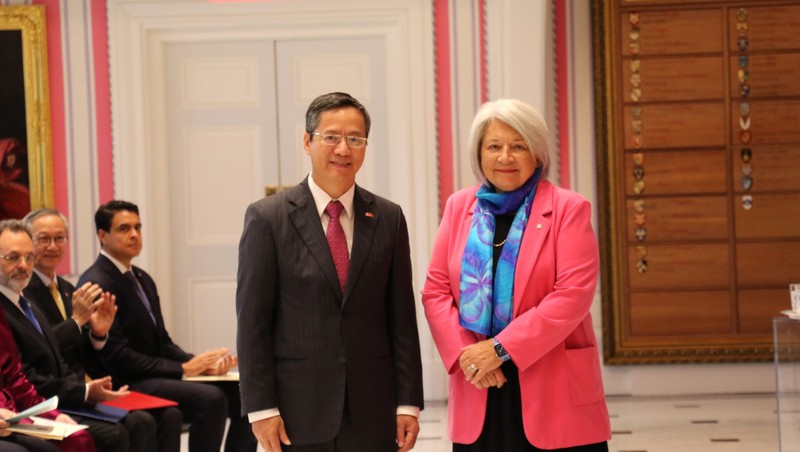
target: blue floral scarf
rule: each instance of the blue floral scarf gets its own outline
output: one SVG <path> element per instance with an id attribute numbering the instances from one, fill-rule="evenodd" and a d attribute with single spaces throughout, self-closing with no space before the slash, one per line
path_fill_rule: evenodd
<path id="1" fill-rule="evenodd" d="M 505 193 L 496 193 L 494 187 L 483 185 L 476 194 L 477 202 L 467 242 L 462 258 L 459 313 L 461 326 L 477 333 L 491 337 L 495 336 L 509 324 L 512 314 L 514 277 L 520 245 L 542 169 L 538 168 L 530 179 L 517 190 Z M 505 215 L 516 212 L 493 276 L 493 243 L 495 232 L 495 215 Z"/>

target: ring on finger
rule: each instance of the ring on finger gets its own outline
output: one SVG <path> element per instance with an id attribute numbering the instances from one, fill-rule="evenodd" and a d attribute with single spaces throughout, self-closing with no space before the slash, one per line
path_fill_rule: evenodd
<path id="1" fill-rule="evenodd" d="M 478 369 L 474 363 L 473 363 L 469 365 L 468 368 L 471 372 L 476 373 L 478 372 Z"/>

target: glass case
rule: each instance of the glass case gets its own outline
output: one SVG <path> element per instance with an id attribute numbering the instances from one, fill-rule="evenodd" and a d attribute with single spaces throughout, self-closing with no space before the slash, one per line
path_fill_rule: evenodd
<path id="1" fill-rule="evenodd" d="M 775 364 L 779 445 L 779 452 L 800 452 L 800 320 L 787 317 L 773 317 L 774 345 L 774 360 Z"/>

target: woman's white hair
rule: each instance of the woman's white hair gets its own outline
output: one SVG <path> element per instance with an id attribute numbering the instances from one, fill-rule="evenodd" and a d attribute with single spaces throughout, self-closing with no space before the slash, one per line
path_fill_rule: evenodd
<path id="1" fill-rule="evenodd" d="M 549 134 L 546 123 L 542 116 L 529 105 L 516 99 L 499 99 L 499 100 L 483 104 L 474 117 L 469 136 L 468 145 L 469 151 L 472 155 L 471 159 L 473 172 L 477 179 L 484 184 L 488 184 L 488 180 L 483 173 L 481 162 L 481 147 L 483 138 L 490 124 L 494 121 L 499 121 L 514 129 L 522 136 L 535 160 L 541 168 L 541 179 L 547 179 L 550 166 L 550 157 Z"/>

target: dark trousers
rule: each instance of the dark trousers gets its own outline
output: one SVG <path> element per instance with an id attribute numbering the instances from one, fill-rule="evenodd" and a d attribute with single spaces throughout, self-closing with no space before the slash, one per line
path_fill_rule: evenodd
<path id="1" fill-rule="evenodd" d="M 240 415 L 238 409 L 239 401 L 238 384 L 231 382 L 223 382 L 231 384 L 212 384 L 189 382 L 178 380 L 156 378 L 138 381 L 129 385 L 133 390 L 176 401 L 185 421 L 190 423 L 189 436 L 189 452 L 219 452 L 225 432 L 226 419 L 229 415 L 229 401 L 236 405 L 235 416 L 231 418 L 231 427 L 225 445 L 225 452 L 255 452 L 257 444 L 246 418 Z"/>
<path id="2" fill-rule="evenodd" d="M 112 423 L 84 417 L 73 416 L 74 420 L 80 424 L 88 425 L 88 431 L 94 441 L 98 452 L 150 452 L 154 451 L 169 452 L 180 452 L 180 438 L 182 423 L 182 415 L 176 407 L 167 408 L 149 411 L 140 410 L 132 411 L 119 423 Z"/>
<path id="3" fill-rule="evenodd" d="M 112 423 L 79 416 L 72 416 L 77 423 L 87 425 L 89 433 L 94 441 L 98 452 L 128 452 L 130 449 L 130 444 L 128 432 L 123 424 L 119 423 Z M 147 425 L 140 425 L 141 422 L 147 422 L 146 418 L 139 417 L 134 415 L 130 422 L 135 426 L 138 431 L 147 430 Z M 154 421 L 150 417 L 151 427 L 152 431 L 144 433 L 150 440 L 154 440 L 155 426 Z M 126 419 L 130 417 L 134 413 L 129 413 Z"/>
<path id="4" fill-rule="evenodd" d="M 523 425 L 520 387 L 518 370 L 512 361 L 507 361 L 500 366 L 508 381 L 500 388 L 489 388 L 485 420 L 483 429 L 477 441 L 471 444 L 453 443 L 453 452 L 492 452 L 496 451 L 513 452 L 536 452 L 544 450 L 530 444 L 525 434 Z M 599 443 L 554 450 L 564 452 L 608 452 L 608 447 L 606 442 Z"/>
<path id="5" fill-rule="evenodd" d="M 181 411 L 177 407 L 160 408 L 146 411 L 155 419 L 157 427 L 156 438 L 156 448 L 151 450 L 156 450 L 159 452 L 179 452 L 181 443 L 180 435 L 182 430 L 183 418 Z M 140 447 L 134 443 L 135 432 L 129 429 L 129 434 L 131 438 L 131 451 L 135 451 L 134 447 Z M 144 452 L 148 450 L 142 445 L 140 450 Z"/>
<path id="6" fill-rule="evenodd" d="M 12 434 L 8 436 L 0 438 L 0 452 L 59 452 L 59 448 L 56 444 L 34 437 L 17 434 Z"/>
<path id="7" fill-rule="evenodd" d="M 319 444 L 299 446 L 289 446 L 281 445 L 282 452 L 396 452 L 398 448 L 395 440 L 390 440 L 383 442 L 363 442 L 354 433 L 349 412 L 349 407 L 346 401 L 348 397 L 345 397 L 345 403 L 341 425 L 336 437 L 327 442 Z"/>
<path id="8" fill-rule="evenodd" d="M 241 402 L 238 382 L 214 382 L 209 384 L 217 387 L 223 391 L 226 397 L 228 409 L 227 416 L 230 420 L 225 443 L 225 452 L 255 452 L 259 443 L 253 434 L 251 426 L 247 417 L 241 415 Z"/>

